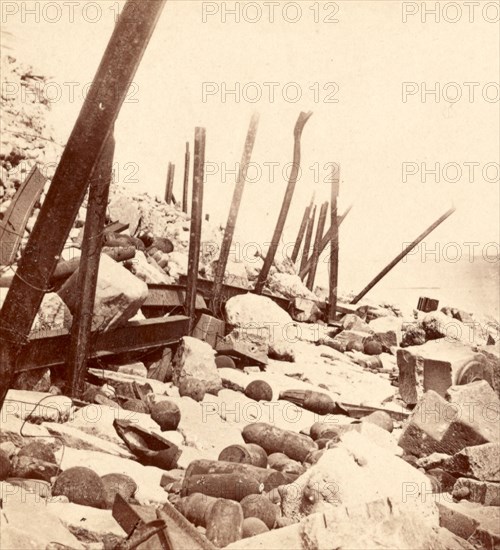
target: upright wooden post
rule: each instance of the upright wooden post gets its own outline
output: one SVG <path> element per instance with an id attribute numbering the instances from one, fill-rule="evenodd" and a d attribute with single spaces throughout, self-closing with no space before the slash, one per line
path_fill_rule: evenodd
<path id="1" fill-rule="evenodd" d="M 297 260 L 302 243 L 306 230 L 310 214 L 314 203 L 315 197 L 314 191 L 313 193 L 310 204 L 306 207 L 295 243 L 291 258 L 291 260 L 294 264 Z"/>
<path id="2" fill-rule="evenodd" d="M 184 172 L 183 193 L 182 208 L 183 212 L 188 213 L 188 189 L 189 185 L 190 165 L 190 146 L 189 142 L 186 142 L 185 163 Z"/>
<path id="3" fill-rule="evenodd" d="M 256 112 L 251 119 L 246 138 L 236 183 L 233 195 L 227 222 L 218 261 L 214 280 L 212 296 L 213 303 L 212 305 L 213 311 L 217 311 L 217 307 L 219 302 L 219 297 L 223 281 L 233 237 L 238 214 L 246 181 L 248 169 L 255 141 L 259 120 L 259 116 Z"/>
<path id="4" fill-rule="evenodd" d="M 305 113 L 301 112 L 296 123 L 294 131 L 294 147 L 293 164 L 285 196 L 271 243 L 262 268 L 259 274 L 255 287 L 254 293 L 261 294 L 265 284 L 271 267 L 274 261 L 275 256 L 287 217 L 299 173 L 301 157 L 301 147 L 300 142 L 303 129 L 308 120 L 312 116 L 312 112 Z"/>
<path id="5" fill-rule="evenodd" d="M 337 302 L 338 279 L 339 251 L 339 235 L 338 231 L 339 221 L 337 211 L 337 201 L 339 193 L 339 187 L 340 183 L 338 174 L 332 173 L 331 196 L 331 237 L 330 241 L 331 245 L 330 258 L 329 298 L 328 311 L 328 322 L 332 323 L 335 321 Z"/>
<path id="6" fill-rule="evenodd" d="M 109 190 L 112 176 L 115 141 L 111 134 L 101 156 L 98 164 L 91 177 L 88 205 L 78 275 L 78 291 L 79 295 L 71 329 L 71 339 L 67 363 L 70 372 L 71 392 L 71 397 L 81 397 L 84 389 L 87 361 L 90 352 L 92 319 L 93 313 L 100 258 L 103 242 L 103 231 L 105 224 Z"/>
<path id="7" fill-rule="evenodd" d="M 333 228 L 330 226 L 328 230 L 325 234 L 321 242 L 320 251 L 320 255 L 326 248 L 331 242 Z M 301 266 L 300 270 L 299 275 L 302 279 L 307 276 L 311 267 L 311 257 L 305 263 L 303 269 Z M 337 217 L 337 230 L 343 222 L 348 214 L 352 208 L 352 204 L 346 208 L 343 214 Z"/>
<path id="8" fill-rule="evenodd" d="M 49 288 L 49 282 L 83 199 L 92 173 L 107 140 L 165 3 L 165 0 L 154 0 L 146 2 L 127 0 L 112 35 L 55 173 L 45 200 L 18 266 L 15 277 L 4 302 L 0 315 L 0 407 L 3 402 L 15 372 L 15 363 L 21 348 L 25 343 L 44 294 Z"/>
<path id="9" fill-rule="evenodd" d="M 173 199 L 173 189 L 175 169 L 175 165 L 169 162 L 168 166 L 167 179 L 166 187 L 165 200 L 167 204 L 171 204 Z"/>
<path id="10" fill-rule="evenodd" d="M 316 214 L 317 207 L 318 206 L 314 205 L 312 212 L 309 218 L 306 233 L 304 247 L 301 260 L 300 276 L 303 281 L 306 275 L 302 275 L 303 268 L 304 268 L 309 258 L 310 249 L 312 240 Z"/>
<path id="11" fill-rule="evenodd" d="M 452 207 L 430 226 L 399 254 L 353 299 L 350 303 L 353 304 L 357 304 L 380 280 L 394 267 L 416 246 L 435 229 L 450 216 L 456 211 L 455 207 Z"/>
<path id="12" fill-rule="evenodd" d="M 199 271 L 200 248 L 202 224 L 203 198 L 206 130 L 204 128 L 196 127 L 195 132 L 194 165 L 191 214 L 190 239 L 186 294 L 186 313 L 189 317 L 189 334 L 191 334 L 194 327 L 195 321 L 198 269 Z"/>
<path id="13" fill-rule="evenodd" d="M 312 291 L 314 290 L 314 285 L 320 254 L 320 248 L 321 240 L 323 235 L 326 218 L 328 207 L 328 201 L 322 204 L 319 215 L 317 228 L 315 242 L 313 249 L 312 258 L 312 266 L 308 277 L 307 284 L 307 288 Z"/>

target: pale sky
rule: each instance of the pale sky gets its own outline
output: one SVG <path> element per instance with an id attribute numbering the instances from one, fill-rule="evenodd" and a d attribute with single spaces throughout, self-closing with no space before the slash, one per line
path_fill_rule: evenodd
<path id="1" fill-rule="evenodd" d="M 269 3 L 261 2 L 262 20 L 252 23 L 245 20 L 255 18 L 257 2 L 199 2 L 195 0 L 169 0 L 136 76 L 131 101 L 124 104 L 115 129 L 120 181 L 127 176 L 140 180 L 131 186 L 163 195 L 168 161 L 176 163 L 175 190 L 181 195 L 185 141 L 193 141 L 195 125 L 207 129 L 206 161 L 220 172 L 207 177 L 204 210 L 224 224 L 236 176 L 229 174 L 225 184 L 221 180 L 222 162 L 231 170 L 239 162 L 251 113 L 256 109 L 261 117 L 252 160 L 260 166 L 261 180 L 247 185 L 236 230 L 246 239 L 264 242 L 271 238 L 287 183 L 282 174 L 284 166 L 292 161 L 293 128 L 300 111 L 314 111 L 302 134 L 303 172 L 297 186 L 284 238 L 294 240 L 304 208 L 315 188 L 319 204 L 331 194 L 324 165 L 330 161 L 341 164 L 341 208 L 352 202 L 355 206 L 341 229 L 341 277 L 357 279 L 357 271 L 368 272 L 394 256 L 454 203 L 458 211 L 428 238 L 429 243 L 499 242 L 499 104 L 498 100 L 499 32 L 497 4 L 481 2 L 472 16 L 460 1 L 461 14 L 441 11 L 439 23 L 431 13 L 422 23 L 422 6 L 432 9 L 436 2 L 362 1 L 276 3 L 274 22 L 270 22 Z M 81 88 L 92 79 L 111 33 L 120 1 L 73 2 L 73 21 L 68 7 L 62 9 L 59 22 L 46 21 L 57 17 L 57 10 L 46 2 L 7 2 L 10 11 L 2 12 L 2 26 L 16 35 L 15 47 L 20 57 L 51 76 L 62 96 L 54 105 L 54 121 L 62 141 L 68 136 L 81 105 Z M 202 99 L 203 89 L 234 88 L 240 85 L 239 104 L 233 95 L 214 94 Z M 422 183 L 421 167 L 431 170 L 436 163 L 448 166 L 438 183 L 430 173 Z M 439 103 L 431 93 L 422 102 L 421 88 L 434 88 L 440 86 Z M 22 12 L 20 4 L 38 5 L 40 18 Z M 223 11 L 239 5 L 240 23 Z M 70 103 L 68 82 L 75 82 L 76 100 Z M 269 181 L 271 163 L 278 163 L 275 182 Z M 284 90 L 292 99 L 298 90 L 302 97 L 295 103 L 283 99 Z M 271 103 L 269 82 L 274 82 L 275 100 Z M 469 163 L 477 164 L 469 182 Z M 463 176 L 454 181 L 458 164 Z M 314 165 L 321 167 L 316 184 Z M 251 104 L 257 90 L 263 97 Z M 410 173 L 404 182 L 403 164 Z M 457 92 L 462 94 L 460 101 L 453 102 Z M 409 92 L 403 102 L 403 88 Z M 339 22 L 324 22 L 329 17 Z"/>

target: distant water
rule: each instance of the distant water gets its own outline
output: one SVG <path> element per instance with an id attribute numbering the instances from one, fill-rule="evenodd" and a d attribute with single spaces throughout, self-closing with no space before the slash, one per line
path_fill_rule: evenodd
<path id="1" fill-rule="evenodd" d="M 455 263 L 443 261 L 428 261 L 423 263 L 410 258 L 407 263 L 400 263 L 389 276 L 378 284 L 367 296 L 373 299 L 383 300 L 406 307 L 415 308 L 419 297 L 423 296 L 438 299 L 440 308 L 444 306 L 455 307 L 476 314 L 500 319 L 500 263 L 498 258 L 492 258 L 474 257 L 472 262 L 466 257 Z"/>

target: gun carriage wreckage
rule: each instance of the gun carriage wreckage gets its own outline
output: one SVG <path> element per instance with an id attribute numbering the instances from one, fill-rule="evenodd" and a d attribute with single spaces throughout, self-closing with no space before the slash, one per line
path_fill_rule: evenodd
<path id="1" fill-rule="evenodd" d="M 109 473 L 100 477 L 92 469 L 56 463 L 49 445 L 36 442 L 37 452 L 31 455 L 21 433 L 6 426 L 14 445 L 0 447 L 1 478 L 24 489 L 31 478 L 46 483 L 53 496 L 63 495 L 72 503 L 111 510 L 115 523 L 112 548 L 254 548 L 253 544 L 285 544 L 299 548 L 322 548 L 334 538 L 336 546 L 355 545 L 379 523 L 387 528 L 386 543 L 376 547 L 494 548 L 500 539 L 492 524 L 500 504 L 499 435 L 484 418 L 464 419 L 442 415 L 430 423 L 422 414 L 430 405 L 439 411 L 473 398 L 484 404 L 498 403 L 500 387 L 498 341 L 493 333 L 479 338 L 474 349 L 462 340 L 444 343 L 443 321 L 468 321 L 465 312 L 447 309 L 437 313 L 438 303 L 422 297 L 417 321 L 404 331 L 401 316 L 359 301 L 422 240 L 455 211 L 451 208 L 406 248 L 349 302 L 338 297 L 339 229 L 352 207 L 338 215 L 340 173 L 332 173 L 329 228 L 325 231 L 329 203 L 323 203 L 314 232 L 316 209 L 314 196 L 304 212 L 291 258 L 284 262 L 298 292 L 285 292 L 269 281 L 280 268 L 276 256 L 294 194 L 300 166 L 302 132 L 313 113 L 300 113 L 294 129 L 293 167 L 270 246 L 251 285 L 229 284 L 228 261 L 259 123 L 258 114 L 251 119 L 218 259 L 202 262 L 203 194 L 206 129 L 195 128 L 190 219 L 188 213 L 191 153 L 187 142 L 181 200 L 174 197 L 175 165 L 169 162 L 164 203 L 189 226 L 187 271 L 175 277 L 166 277 L 167 257 L 176 251 L 172 241 L 128 220 L 108 217 L 114 148 L 114 122 L 166 1 L 130 2 L 134 4 L 134 18 L 120 17 L 15 269 L 3 270 L 0 287 L 7 290 L 0 314 L 0 405 L 25 402 L 24 421 L 35 419 L 66 446 L 101 453 L 141 466 L 132 476 Z M 282 325 L 316 321 L 317 334 L 306 345 L 324 364 L 386 379 L 386 387 L 399 386 L 399 401 L 389 395 L 376 406 L 366 404 L 371 398 L 343 399 L 352 393 L 334 390 L 309 372 L 296 380 L 293 370 L 266 382 L 268 358 L 294 361 L 296 353 L 263 329 L 268 317 Z M 303 413 L 304 421 L 292 430 L 269 422 L 239 422 L 234 444 L 212 443 L 209 452 L 190 455 L 185 423 L 191 406 L 203 406 L 205 395 L 221 392 L 250 404 L 277 401 L 279 407 L 292 404 Z M 0 223 L 3 265 L 15 265 L 26 226 L 48 180 L 35 166 L 16 192 Z M 33 323 L 48 290 L 55 290 L 71 312 L 62 329 L 32 332 Z M 112 410 L 111 433 L 102 439 L 67 420 L 93 404 Z M 25 392 L 19 381 L 49 368 L 69 396 Z M 84 199 L 89 213 L 79 239 L 80 257 L 65 260 L 63 251 Z M 329 299 L 321 300 L 313 293 L 319 257 L 330 246 Z M 100 291 L 114 278 L 127 280 L 133 289 L 115 309 L 101 300 Z M 160 473 L 153 496 L 139 498 L 142 477 L 149 467 Z M 401 486 L 383 476 L 388 468 L 399 481 L 420 487 L 409 503 L 400 498 Z M 66 531 L 47 541 L 81 549 L 83 539 Z M 355 479 L 376 484 L 359 502 L 348 491 Z M 229 419 L 212 411 L 213 440 L 228 429 Z M 450 494 L 450 503 L 418 502 L 422 491 Z M 326 489 L 312 489 L 317 480 L 341 488 L 335 499 Z M 124 420 L 118 410 L 135 411 L 141 422 Z M 15 511 L 6 499 L 3 514 L 14 519 Z M 75 535 L 76 521 L 65 519 Z M 140 308 L 143 318 L 130 320 Z M 303 248 L 300 267 L 294 267 Z M 409 526 L 403 534 L 397 526 Z"/>

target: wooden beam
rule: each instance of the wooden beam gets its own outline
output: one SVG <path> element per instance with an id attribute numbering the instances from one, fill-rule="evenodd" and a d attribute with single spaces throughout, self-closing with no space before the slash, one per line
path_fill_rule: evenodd
<path id="1" fill-rule="evenodd" d="M 308 223 L 309 218 L 315 199 L 315 193 L 313 193 L 310 204 L 306 207 L 295 243 L 291 258 L 291 261 L 295 264 L 297 260 L 302 243 L 304 238 Z"/>
<path id="2" fill-rule="evenodd" d="M 426 237 L 456 211 L 455 207 L 453 207 L 446 212 L 430 226 L 409 245 L 388 264 L 360 293 L 351 300 L 350 304 L 356 304 L 392 269 L 414 248 Z"/>
<path id="3" fill-rule="evenodd" d="M 337 303 L 338 279 L 338 268 L 339 264 L 338 255 L 339 252 L 338 213 L 337 201 L 339 193 L 339 174 L 332 173 L 331 192 L 331 208 L 330 212 L 331 216 L 330 263 L 329 292 L 328 313 L 327 318 L 329 323 L 333 323 L 336 317 Z"/>
<path id="4" fill-rule="evenodd" d="M 309 255 L 312 239 L 315 221 L 317 207 L 315 204 L 313 208 L 308 222 L 305 239 L 304 248 L 302 254 L 300 269 L 300 277 L 303 281 L 306 275 L 303 272 L 307 263 L 309 259 Z"/>
<path id="5" fill-rule="evenodd" d="M 248 169 L 255 141 L 259 120 L 259 116 L 256 112 L 252 117 L 249 125 L 234 192 L 226 225 L 214 279 L 212 301 L 212 308 L 215 313 L 218 309 L 220 294 L 232 242 L 238 214 L 246 182 Z"/>
<path id="6" fill-rule="evenodd" d="M 318 220 L 315 243 L 313 249 L 312 258 L 312 266 L 308 276 L 307 285 L 306 285 L 309 290 L 314 291 L 314 285 L 320 254 L 320 248 L 321 240 L 323 235 L 326 218 L 328 207 L 328 201 L 322 204 Z"/>
<path id="7" fill-rule="evenodd" d="M 165 200 L 167 204 L 171 204 L 173 199 L 173 189 L 175 170 L 175 165 L 169 162 L 168 167 L 166 187 Z"/>
<path id="8" fill-rule="evenodd" d="M 57 168 L 43 205 L 33 229 L 0 313 L 0 407 L 14 377 L 16 359 L 26 340 L 45 293 L 49 288 L 49 281 L 56 266 L 85 194 L 92 173 L 110 133 L 165 3 L 165 0 L 154 0 L 146 2 L 127 0 L 121 15 L 116 24 L 105 52 Z"/>
<path id="9" fill-rule="evenodd" d="M 189 252 L 187 281 L 186 302 L 186 313 L 189 318 L 189 333 L 190 335 L 195 325 L 196 298 L 197 290 L 197 282 L 199 267 L 202 222 L 204 171 L 205 155 L 206 129 L 198 127 L 195 130 L 194 165 L 192 199 Z"/>
<path id="10" fill-rule="evenodd" d="M 70 388 L 70 397 L 81 398 L 84 391 L 88 355 L 90 351 L 91 341 L 91 330 L 98 274 L 101 253 L 103 245 L 103 229 L 105 225 L 110 185 L 112 177 L 115 142 L 113 135 L 111 134 L 101 155 L 100 161 L 92 174 L 91 179 L 86 220 L 79 266 L 77 287 L 79 296 L 76 302 L 76 310 L 73 316 L 71 331 L 71 339 L 68 360 Z"/>
<path id="11" fill-rule="evenodd" d="M 185 163 L 184 172 L 183 193 L 182 208 L 183 212 L 188 213 L 188 190 L 189 186 L 190 164 L 190 146 L 189 142 L 186 142 Z"/>
<path id="12" fill-rule="evenodd" d="M 270 246 L 257 280 L 254 291 L 257 294 L 261 294 L 266 283 L 270 269 L 273 263 L 286 220 L 292 199 L 300 168 L 301 154 L 301 146 L 300 142 L 303 129 L 305 125 L 312 115 L 312 112 L 305 113 L 301 112 L 296 123 L 294 131 L 294 147 L 293 164 L 286 192 L 277 223 Z"/>

